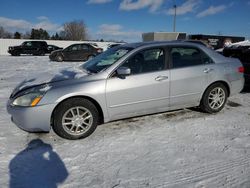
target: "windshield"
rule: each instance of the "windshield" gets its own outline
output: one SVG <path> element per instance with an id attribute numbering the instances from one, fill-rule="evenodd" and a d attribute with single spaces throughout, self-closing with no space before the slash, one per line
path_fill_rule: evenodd
<path id="1" fill-rule="evenodd" d="M 112 65 L 125 55 L 132 50 L 133 50 L 133 48 L 123 47 L 118 47 L 110 49 L 91 60 L 82 65 L 82 68 L 87 70 L 89 72 L 93 73 L 97 73 L 106 69 Z"/>

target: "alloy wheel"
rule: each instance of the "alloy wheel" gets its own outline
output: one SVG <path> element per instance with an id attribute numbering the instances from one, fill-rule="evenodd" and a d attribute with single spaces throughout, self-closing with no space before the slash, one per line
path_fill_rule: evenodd
<path id="1" fill-rule="evenodd" d="M 83 107 L 79 106 L 77 107 L 73 107 L 66 111 L 63 116 L 62 121 L 62 126 L 65 131 L 69 134 L 77 136 L 83 134 L 89 130 L 93 122 L 93 116 L 91 112 L 87 109 Z"/>
<path id="2" fill-rule="evenodd" d="M 208 103 L 211 109 L 216 110 L 220 108 L 222 105 L 223 107 L 226 97 L 225 91 L 222 88 L 218 87 L 217 87 L 212 90 L 211 91 L 209 94 L 208 99 Z"/>

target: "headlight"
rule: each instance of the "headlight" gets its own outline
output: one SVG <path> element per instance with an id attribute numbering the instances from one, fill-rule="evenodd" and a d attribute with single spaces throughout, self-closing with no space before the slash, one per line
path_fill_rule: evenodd
<path id="1" fill-rule="evenodd" d="M 38 87 L 32 88 L 21 93 L 13 100 L 12 105 L 15 106 L 32 107 L 36 106 L 40 101 L 46 92 L 49 88 L 48 86 L 42 86 Z"/>
<path id="2" fill-rule="evenodd" d="M 24 95 L 16 98 L 13 102 L 12 104 L 16 106 L 36 106 L 39 102 L 41 100 L 42 96 L 40 93 L 30 93 L 25 95 Z"/>

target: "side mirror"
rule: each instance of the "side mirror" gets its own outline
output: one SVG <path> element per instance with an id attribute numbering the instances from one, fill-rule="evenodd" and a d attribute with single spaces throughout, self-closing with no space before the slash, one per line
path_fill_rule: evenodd
<path id="1" fill-rule="evenodd" d="M 127 67 L 119 67 L 117 70 L 117 75 L 119 76 L 123 76 L 121 77 L 127 76 L 131 74 L 131 69 Z"/>

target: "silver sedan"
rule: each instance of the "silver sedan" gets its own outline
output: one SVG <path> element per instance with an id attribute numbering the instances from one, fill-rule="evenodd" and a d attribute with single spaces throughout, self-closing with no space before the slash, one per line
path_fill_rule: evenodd
<path id="1" fill-rule="evenodd" d="M 199 106 L 204 112 L 211 113 L 216 113 L 223 109 L 228 97 L 241 91 L 243 87 L 244 81 L 243 75 L 244 69 L 241 63 L 236 59 L 224 57 L 209 49 L 204 46 L 192 43 L 191 42 L 161 42 L 139 43 L 121 45 L 113 48 L 85 63 L 77 69 L 67 70 L 62 70 L 56 74 L 52 75 L 41 75 L 34 78 L 26 79 L 15 88 L 10 97 L 7 106 L 8 111 L 12 116 L 13 122 L 20 128 L 29 132 L 49 132 L 51 128 L 61 137 L 69 139 L 77 139 L 86 137 L 93 133 L 98 124 L 120 119 L 137 116 L 168 111 L 176 109 Z"/>

